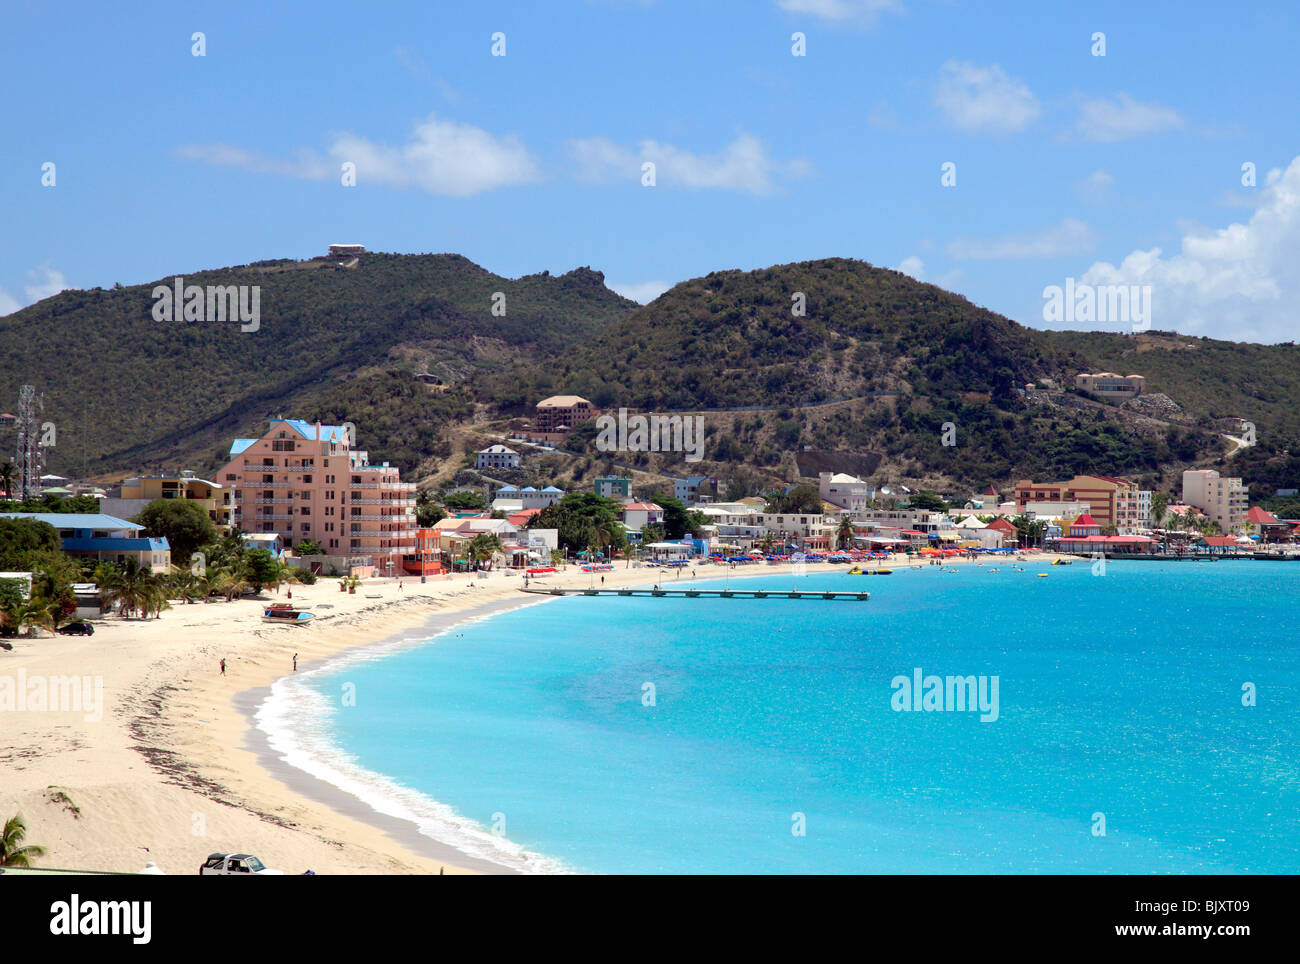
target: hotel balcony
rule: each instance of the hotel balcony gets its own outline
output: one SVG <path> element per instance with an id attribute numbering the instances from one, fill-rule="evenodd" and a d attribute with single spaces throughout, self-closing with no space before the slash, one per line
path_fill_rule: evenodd
<path id="1" fill-rule="evenodd" d="M 260 505 L 288 505 L 293 504 L 293 499 L 252 499 L 250 500 L 245 500 L 247 504 Z"/>

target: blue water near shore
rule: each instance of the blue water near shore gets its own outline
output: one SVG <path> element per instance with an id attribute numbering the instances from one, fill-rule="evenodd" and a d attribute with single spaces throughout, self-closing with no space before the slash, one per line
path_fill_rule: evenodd
<path id="1" fill-rule="evenodd" d="M 1296 873 L 1300 866 L 1300 565 L 1257 562 L 1111 563 L 1100 577 L 1082 560 L 1069 567 L 903 569 L 888 577 L 854 577 L 839 568 L 800 579 L 800 589 L 870 589 L 871 601 L 564 598 L 464 625 L 432 642 L 310 676 L 330 739 L 350 761 L 449 808 L 471 825 L 502 830 L 514 844 L 581 872 Z M 922 674 L 998 677 L 998 719 L 982 723 L 978 712 L 896 711 L 891 680 Z M 355 684 L 356 707 L 336 706 L 343 684 Z M 789 588 L 789 577 L 741 583 L 743 587 Z M 1257 706 L 1242 706 L 1247 682 L 1257 689 Z"/>

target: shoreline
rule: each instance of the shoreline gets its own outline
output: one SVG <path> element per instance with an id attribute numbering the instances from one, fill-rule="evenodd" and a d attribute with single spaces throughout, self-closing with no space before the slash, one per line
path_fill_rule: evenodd
<path id="1" fill-rule="evenodd" d="M 47 636 L 15 639 L 13 652 L 0 652 L 0 674 L 74 674 L 103 679 L 103 707 L 98 721 L 79 711 L 8 713 L 0 753 L 7 777 L 0 798 L 4 818 L 21 812 L 28 826 L 28 841 L 50 851 L 38 866 L 133 872 L 152 859 L 167 873 L 193 873 L 210 852 L 249 852 L 287 873 L 509 873 L 518 871 L 434 839 L 409 819 L 382 813 L 359 797 L 280 759 L 254 717 L 277 681 L 292 676 L 290 656 L 300 653 L 299 673 L 350 654 L 400 643 L 404 636 L 417 646 L 461 623 L 545 600 L 547 596 L 521 594 L 522 578 L 499 570 L 482 579 L 462 575 L 421 583 L 411 580 L 368 580 L 355 595 L 339 592 L 334 579 L 293 588 L 293 602 L 318 613 L 306 626 L 266 626 L 260 612 L 275 594 L 227 603 L 176 603 L 157 620 L 105 618 L 91 637 Z M 666 570 L 622 567 L 593 575 L 574 568 L 529 583 L 581 589 L 604 577 L 608 587 L 650 584 Z M 731 570 L 717 565 L 701 566 L 696 578 L 663 578 L 662 584 L 790 576 L 790 565 L 759 564 Z M 810 573 L 843 571 L 838 564 L 814 564 Z M 1048 562 L 1056 554 L 1034 553 L 1024 563 Z M 972 565 L 968 559 L 947 559 L 945 565 Z M 228 663 L 224 677 L 216 668 L 223 657 Z M 882 568 L 908 563 L 877 561 Z"/>

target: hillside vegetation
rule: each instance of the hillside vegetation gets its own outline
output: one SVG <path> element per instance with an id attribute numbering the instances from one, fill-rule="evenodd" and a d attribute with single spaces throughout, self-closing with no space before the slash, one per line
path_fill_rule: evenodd
<path id="1" fill-rule="evenodd" d="M 935 286 L 858 261 L 835 259 L 713 274 L 681 283 L 645 307 L 611 293 L 596 270 L 505 279 L 455 255 L 367 254 L 350 270 L 325 260 L 268 262 L 185 275 L 188 284 L 261 286 L 261 330 L 242 334 L 236 322 L 154 322 L 150 285 L 66 292 L 0 320 L 0 398 L 16 399 L 19 384 L 36 383 L 60 435 L 48 463 L 60 475 L 102 477 L 157 468 L 209 470 L 221 463 L 231 437 L 259 432 L 268 413 L 357 423 L 362 447 L 410 472 L 454 478 L 471 446 L 505 433 L 544 395 L 583 394 L 601 407 L 651 411 L 707 411 L 705 460 L 690 465 L 669 454 L 596 452 L 588 428 L 552 464 L 557 479 L 585 479 L 600 471 L 736 475 L 747 488 L 799 475 L 799 454 L 815 452 L 818 467 L 877 465 L 877 478 L 936 487 L 1053 477 L 1091 470 L 1133 475 L 1167 489 L 1186 465 L 1219 463 L 1242 418 L 1254 423 L 1259 444 L 1226 462 L 1261 487 L 1296 486 L 1296 440 L 1300 438 L 1300 348 L 1232 343 L 1151 332 L 1139 335 L 1033 331 Z M 1163 410 L 1101 403 L 1072 392 L 1074 373 L 1101 370 L 1145 374 L 1149 395 L 1173 399 Z M 495 291 L 505 294 L 505 316 L 491 312 Z"/>

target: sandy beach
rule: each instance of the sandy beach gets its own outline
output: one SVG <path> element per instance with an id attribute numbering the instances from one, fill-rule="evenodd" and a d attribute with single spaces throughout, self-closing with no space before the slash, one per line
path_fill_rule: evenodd
<path id="1" fill-rule="evenodd" d="M 379 814 L 359 800 L 278 760 L 250 718 L 274 681 L 292 672 L 295 651 L 300 672 L 347 650 L 404 636 L 422 638 L 465 619 L 540 599 L 520 593 L 521 576 L 496 572 L 482 579 L 464 575 L 429 580 L 369 580 L 351 594 L 340 592 L 335 579 L 291 588 L 293 604 L 316 611 L 316 619 L 302 627 L 265 624 L 260 617 L 267 601 L 286 601 L 285 590 L 235 602 L 179 603 L 154 620 L 107 618 L 97 622 L 94 637 L 44 635 L 10 640 L 13 651 L 0 651 L 0 677 L 27 681 L 72 676 L 91 678 L 90 694 L 102 680 L 102 703 L 70 711 L 28 707 L 0 712 L 0 818 L 22 813 L 28 829 L 28 842 L 48 849 L 40 867 L 135 872 L 152 860 L 167 874 L 194 874 L 209 852 L 249 852 L 283 872 L 418 874 L 510 871 L 421 835 L 410 822 Z M 603 574 L 605 586 L 648 585 L 661 575 L 665 586 L 690 584 L 689 568 L 679 578 L 672 572 L 619 566 Z M 593 575 L 571 568 L 534 583 L 539 586 L 587 587 Z M 731 578 L 789 575 L 789 567 L 763 564 L 730 570 Z M 719 565 L 697 567 L 700 581 L 729 574 Z M 1037 553 L 1020 563 L 1042 565 L 1055 556 Z M 1014 565 L 1012 559 L 987 560 L 986 566 Z M 843 569 L 817 564 L 809 572 Z M 945 566 L 967 566 L 967 561 L 945 560 Z"/>

